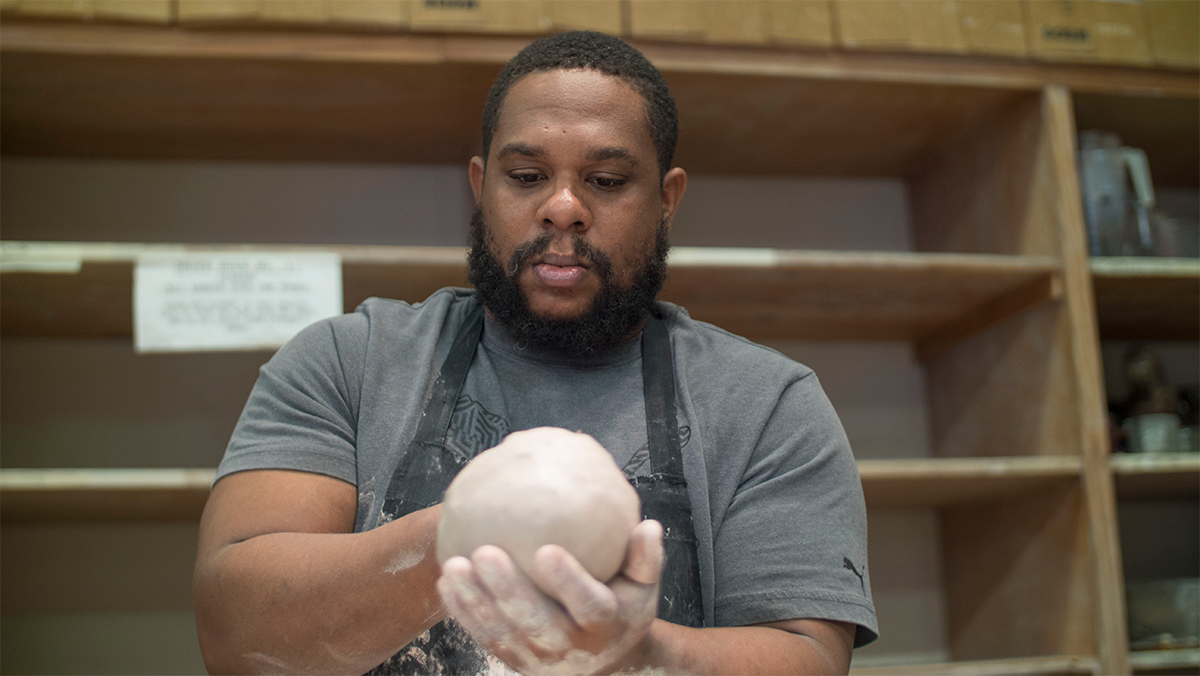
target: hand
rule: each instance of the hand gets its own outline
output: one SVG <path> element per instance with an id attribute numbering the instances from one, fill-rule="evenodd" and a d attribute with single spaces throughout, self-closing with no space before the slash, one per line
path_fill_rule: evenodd
<path id="1" fill-rule="evenodd" d="M 444 563 L 437 587 L 450 612 L 480 644 L 522 674 L 597 674 L 637 665 L 646 648 L 649 628 L 657 613 L 660 577 L 663 560 L 663 532 L 659 522 L 647 519 L 633 529 L 623 569 L 607 585 L 593 578 L 574 557 L 558 545 L 545 545 L 536 552 L 532 574 L 548 593 L 544 593 L 520 570 L 504 550 L 488 544 L 477 549 L 470 558 L 452 557 Z"/>

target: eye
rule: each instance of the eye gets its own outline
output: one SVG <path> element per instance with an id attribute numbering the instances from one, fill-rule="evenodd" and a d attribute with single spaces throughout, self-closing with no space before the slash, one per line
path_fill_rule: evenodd
<path id="1" fill-rule="evenodd" d="M 614 189 L 625 185 L 627 179 L 600 176 L 590 179 L 594 184 L 601 188 L 608 189 Z"/>
<path id="2" fill-rule="evenodd" d="M 521 185 L 534 185 L 540 181 L 545 177 L 541 174 L 536 172 L 513 172 L 508 175 L 512 180 Z"/>

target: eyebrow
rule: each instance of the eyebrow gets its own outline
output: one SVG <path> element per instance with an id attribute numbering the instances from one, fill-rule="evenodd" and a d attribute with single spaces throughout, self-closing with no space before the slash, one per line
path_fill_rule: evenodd
<path id="1" fill-rule="evenodd" d="M 639 165 L 639 160 L 627 148 L 615 147 L 602 147 L 589 150 L 587 154 L 587 160 L 594 162 L 598 162 L 608 160 L 623 160 L 628 162 L 633 165 Z"/>
<path id="2" fill-rule="evenodd" d="M 541 159 L 545 157 L 546 153 L 545 149 L 540 146 L 536 146 L 522 142 L 513 142 L 506 145 L 499 150 L 497 154 L 497 159 L 510 155 L 519 155 L 536 159 Z"/>
<path id="3" fill-rule="evenodd" d="M 617 146 L 607 146 L 590 149 L 587 153 L 586 159 L 591 162 L 597 162 L 609 160 L 623 160 L 633 165 L 639 165 L 639 161 L 630 150 Z M 511 155 L 518 155 L 535 159 L 544 159 L 547 153 L 544 147 L 518 141 L 507 144 L 500 149 L 497 154 L 498 159 Z"/>

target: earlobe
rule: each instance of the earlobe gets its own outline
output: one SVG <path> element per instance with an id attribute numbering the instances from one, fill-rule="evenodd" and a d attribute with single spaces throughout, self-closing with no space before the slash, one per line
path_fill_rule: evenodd
<path id="1" fill-rule="evenodd" d="M 476 203 L 479 203 L 481 200 L 484 177 L 486 170 L 484 159 L 480 156 L 475 156 L 470 160 L 468 169 L 470 182 Z"/>
<path id="2" fill-rule="evenodd" d="M 669 228 L 672 223 L 679 204 L 686 190 L 687 182 L 686 171 L 679 167 L 674 167 L 667 172 L 663 178 L 661 195 L 663 208 L 663 218 Z"/>

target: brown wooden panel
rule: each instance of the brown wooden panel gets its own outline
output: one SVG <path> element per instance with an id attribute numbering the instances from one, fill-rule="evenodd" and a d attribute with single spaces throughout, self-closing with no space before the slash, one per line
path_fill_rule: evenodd
<path id="1" fill-rule="evenodd" d="M 1053 196 L 1047 192 L 1049 163 L 1039 96 L 1031 95 L 991 108 L 986 122 L 961 131 L 954 140 L 941 146 L 928 162 L 912 175 L 910 179 L 914 244 L 918 250 L 1037 255 L 1058 255 L 1058 245 L 1054 232 Z"/>
<path id="2" fill-rule="evenodd" d="M 479 149 L 479 126 L 484 97 L 499 67 L 489 64 L 447 64 L 431 65 L 205 58 L 165 58 L 5 52 L 0 67 L 0 143 L 7 154 L 30 155 L 147 158 L 383 161 L 420 163 L 465 162 Z"/>
<path id="3" fill-rule="evenodd" d="M 1077 389 L 1072 374 L 1070 327 L 1061 303 L 1043 305 L 995 324 L 938 352 L 927 361 L 926 384 L 934 454 L 940 456 L 1074 455 L 1080 453 Z"/>
<path id="4" fill-rule="evenodd" d="M 1086 519 L 1079 484 L 1069 487 L 1057 487 L 998 500 L 987 504 L 947 508 L 942 511 L 942 529 L 948 610 L 949 646 L 954 660 L 973 660 L 1096 653 Z"/>
<path id="5" fill-rule="evenodd" d="M 1092 279 L 1100 337 L 1105 339 L 1154 340 L 1200 340 L 1200 263 L 1193 265 L 1183 260 L 1125 259 L 1098 259 L 1092 263 Z"/>

